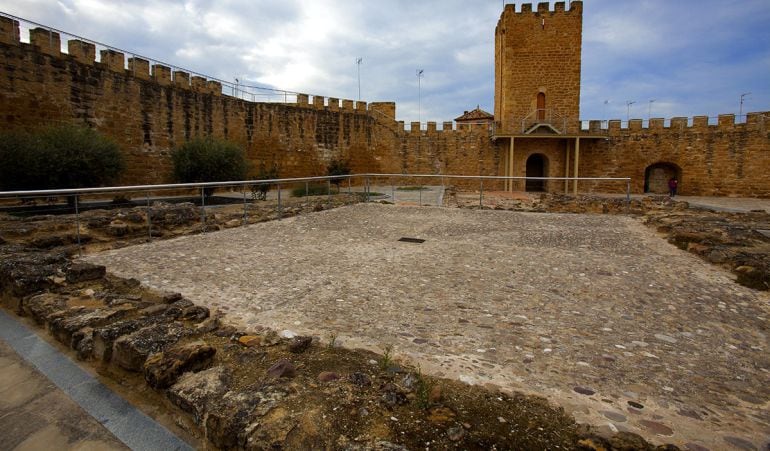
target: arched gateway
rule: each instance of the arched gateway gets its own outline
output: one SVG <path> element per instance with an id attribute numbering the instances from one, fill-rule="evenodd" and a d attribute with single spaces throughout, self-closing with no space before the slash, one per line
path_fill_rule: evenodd
<path id="1" fill-rule="evenodd" d="M 545 155 L 536 153 L 529 156 L 526 162 L 526 177 L 548 177 L 548 160 Z M 526 179 L 525 189 L 528 193 L 532 191 L 537 192 L 546 191 L 546 180 L 532 180 Z"/>
<path id="2" fill-rule="evenodd" d="M 669 192 L 668 181 L 672 178 L 676 178 L 681 182 L 681 168 L 674 163 L 664 162 L 659 162 L 648 166 L 645 170 L 645 180 L 644 193 L 665 194 Z"/>

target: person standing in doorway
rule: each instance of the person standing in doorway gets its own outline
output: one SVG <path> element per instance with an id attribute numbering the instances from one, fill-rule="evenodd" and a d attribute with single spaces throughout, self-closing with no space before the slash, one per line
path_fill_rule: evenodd
<path id="1" fill-rule="evenodd" d="M 671 177 L 668 182 L 669 192 L 670 197 L 675 197 L 677 193 L 678 183 L 678 181 L 676 177 Z"/>

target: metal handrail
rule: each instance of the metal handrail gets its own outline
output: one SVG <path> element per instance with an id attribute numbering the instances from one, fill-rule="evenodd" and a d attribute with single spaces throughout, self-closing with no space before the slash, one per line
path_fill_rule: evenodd
<path id="1" fill-rule="evenodd" d="M 309 181 L 319 181 L 362 178 L 395 177 L 422 178 L 465 179 L 488 180 L 546 180 L 569 181 L 631 181 L 631 177 L 533 177 L 511 176 L 452 175 L 448 174 L 414 174 L 392 173 L 362 173 L 344 175 L 270 179 L 259 179 L 217 182 L 207 182 L 143 185 L 136 185 L 84 188 L 33 190 L 9 191 L 0 191 L 0 198 L 27 196 L 38 196 L 73 195 L 138 191 L 150 191 L 172 189 L 185 189 L 273 184 L 279 184 Z"/>
<path id="2" fill-rule="evenodd" d="M 567 129 L 567 118 L 556 112 L 552 109 L 535 109 L 524 117 L 521 122 L 521 133 L 525 133 L 528 127 L 532 125 L 539 124 L 559 125 L 557 121 L 560 121 L 562 126 L 560 132 L 565 133 Z M 544 120 L 537 119 L 533 121 L 527 122 L 530 117 L 534 115 L 539 115 L 540 112 L 544 112 Z M 559 117 L 554 120 L 554 115 Z"/>
<path id="3" fill-rule="evenodd" d="M 479 181 L 479 208 L 483 208 L 484 180 L 550 180 L 575 181 L 575 191 L 578 181 L 626 181 L 626 204 L 630 207 L 631 199 L 630 195 L 631 177 L 544 177 L 498 176 L 483 176 L 440 174 L 367 173 L 342 175 L 250 180 L 168 184 L 62 189 L 11 191 L 0 192 L 0 198 L 21 197 L 50 197 L 58 195 L 69 195 L 73 198 L 76 228 L 76 237 L 78 252 L 82 256 L 81 224 L 79 195 L 84 194 L 125 192 L 130 191 L 141 191 L 146 192 L 145 198 L 147 211 L 147 240 L 152 242 L 152 217 L 149 213 L 153 207 L 150 202 L 149 192 L 166 189 L 200 189 L 200 198 L 202 231 L 205 232 L 207 221 L 205 188 L 241 186 L 243 190 L 243 207 L 242 224 L 247 224 L 248 211 L 245 188 L 249 186 L 274 185 L 278 188 L 277 197 L 277 216 L 280 220 L 283 216 L 281 184 L 301 182 L 305 182 L 305 197 L 308 197 L 308 182 L 327 180 L 328 203 L 332 204 L 331 181 L 348 180 L 348 195 L 352 194 L 351 185 L 352 178 L 363 178 L 365 201 L 369 203 L 371 196 L 371 178 L 442 178 L 442 184 L 444 179 L 475 179 Z M 420 190 L 419 206 L 423 206 L 421 189 Z M 395 194 L 392 199 L 395 203 Z"/>

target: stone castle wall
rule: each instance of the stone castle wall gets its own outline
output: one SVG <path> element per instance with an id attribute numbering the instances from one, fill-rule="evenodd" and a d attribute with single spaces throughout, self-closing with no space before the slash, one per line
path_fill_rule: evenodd
<path id="1" fill-rule="evenodd" d="M 60 36 L 45 29 L 31 29 L 30 44 L 19 42 L 18 26 L 9 20 L 0 17 L 0 103 L 2 107 L 0 129 L 30 128 L 59 123 L 86 123 L 114 139 L 120 146 L 127 160 L 127 169 L 120 184 L 153 184 L 173 181 L 170 154 L 174 147 L 194 137 L 209 135 L 231 141 L 243 147 L 253 165 L 253 176 L 262 168 L 277 167 L 280 178 L 325 175 L 327 165 L 334 157 L 349 160 L 354 173 L 438 173 L 444 171 L 465 174 L 481 174 L 495 167 L 495 150 L 487 134 L 453 130 L 451 121 L 440 131 L 433 122 L 423 131 L 415 124 L 409 132 L 403 124 L 395 121 L 395 104 L 391 102 L 368 103 L 298 94 L 296 103 L 259 103 L 224 95 L 221 84 L 137 58 L 127 58 L 121 52 L 103 50 L 97 63 L 94 44 L 76 40 L 67 41 L 68 53 L 61 52 Z"/>
<path id="2" fill-rule="evenodd" d="M 652 119 L 648 127 L 642 127 L 642 120 L 630 120 L 628 128 L 621 128 L 621 121 L 610 121 L 608 129 L 600 131 L 609 139 L 588 142 L 581 152 L 580 168 L 582 177 L 632 177 L 632 192 L 644 192 L 645 168 L 658 163 L 671 163 L 680 169 L 679 193 L 686 195 L 770 197 L 770 112 L 760 113 L 748 113 L 746 123 L 736 124 L 734 115 L 720 115 L 716 125 L 708 125 L 708 118 L 704 116 L 694 117 L 690 124 L 687 118 L 673 118 L 668 126 L 664 126 L 664 119 Z M 607 184 L 594 184 L 593 189 L 607 191 Z M 599 124 L 593 120 L 591 126 L 596 134 Z"/>
<path id="3" fill-rule="evenodd" d="M 31 128 L 54 123 L 85 122 L 117 140 L 129 163 L 121 184 L 144 184 L 172 182 L 170 152 L 175 146 L 195 136 L 211 135 L 232 141 L 245 148 L 255 170 L 276 166 L 281 177 L 323 175 L 331 158 L 348 159 L 354 172 L 484 175 L 503 175 L 508 143 L 506 139 L 492 140 L 488 129 L 453 130 L 451 121 L 443 123 L 441 130 L 431 121 L 424 130 L 415 122 L 408 131 L 395 118 L 394 102 L 371 103 L 298 95 L 296 104 L 256 103 L 224 95 L 220 83 L 197 77 L 112 51 L 101 51 L 101 62 L 95 62 L 95 46 L 81 41 L 67 41 L 68 52 L 61 53 L 59 35 L 43 29 L 30 30 L 30 44 L 19 42 L 18 24 L 0 17 L 0 129 Z M 580 176 L 633 177 L 633 192 L 643 192 L 646 166 L 659 162 L 670 162 L 681 168 L 681 193 L 696 195 L 737 195 L 770 197 L 770 132 L 768 128 L 770 114 L 750 113 L 747 124 L 735 124 L 732 116 L 720 116 L 719 125 L 707 125 L 705 118 L 695 118 L 691 126 L 682 118 L 674 118 L 669 127 L 654 118 L 646 129 L 640 121 L 631 121 L 630 127 L 621 129 L 619 121 L 611 121 L 608 129 L 601 129 L 595 120 L 587 131 L 577 132 L 581 137 Z M 568 139 L 516 138 L 514 175 L 524 176 L 527 156 L 539 152 L 548 158 L 548 176 L 564 176 L 567 163 Z M 619 183 L 582 185 L 581 189 L 618 191 Z M 548 182 L 548 190 L 563 191 L 563 182 Z M 485 189 L 501 189 L 502 183 L 485 183 Z M 468 182 L 459 185 L 478 188 L 478 182 Z M 592 135 L 608 139 L 587 139 Z"/>

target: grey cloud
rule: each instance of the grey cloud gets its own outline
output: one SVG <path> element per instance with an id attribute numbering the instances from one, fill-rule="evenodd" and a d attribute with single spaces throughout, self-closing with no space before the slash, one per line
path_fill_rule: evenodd
<path id="1" fill-rule="evenodd" d="M 397 101 L 399 118 L 408 122 L 417 119 L 417 68 L 423 68 L 421 120 L 446 121 L 477 105 L 491 112 L 493 108 L 494 29 L 503 6 L 501 1 L 363 1 L 186 0 L 143 0 L 119 2 L 104 0 L 0 0 L 1 10 L 218 78 L 259 84 L 320 95 L 355 99 L 358 94 L 355 59 L 362 56 L 361 76 L 362 96 L 365 101 Z M 625 118 L 625 100 L 636 100 L 635 115 L 646 118 L 646 101 L 655 98 L 653 115 L 714 114 L 736 110 L 739 93 L 753 91 L 748 109 L 769 109 L 770 95 L 766 75 L 770 70 L 770 6 L 766 0 L 741 0 L 740 4 L 719 0 L 679 1 L 647 0 L 643 1 L 585 0 L 583 58 L 582 117 L 601 118 L 605 112 L 604 99 L 610 99 L 606 114 Z"/>

